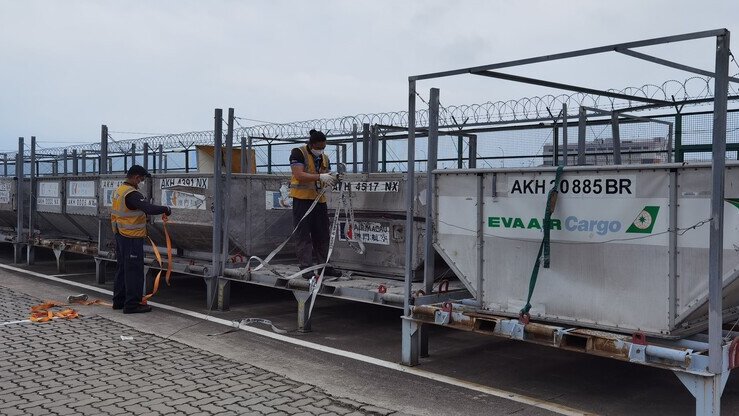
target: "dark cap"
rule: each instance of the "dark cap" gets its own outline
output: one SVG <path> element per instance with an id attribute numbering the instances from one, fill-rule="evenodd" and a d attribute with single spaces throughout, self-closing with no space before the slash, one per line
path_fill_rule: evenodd
<path id="1" fill-rule="evenodd" d="M 320 131 L 316 131 L 315 129 L 311 129 L 309 133 L 309 141 L 310 143 L 314 143 L 326 141 L 326 137 L 324 133 Z"/>
<path id="2" fill-rule="evenodd" d="M 142 166 L 138 165 L 134 165 L 127 171 L 127 175 L 128 177 L 135 176 L 144 176 L 150 178 L 151 174 Z"/>

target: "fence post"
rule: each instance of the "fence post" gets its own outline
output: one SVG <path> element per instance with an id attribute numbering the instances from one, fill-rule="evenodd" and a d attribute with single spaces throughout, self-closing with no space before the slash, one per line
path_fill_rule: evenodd
<path id="1" fill-rule="evenodd" d="M 586 164 L 586 129 L 587 117 L 585 108 L 580 107 L 579 112 L 578 135 L 578 153 L 577 164 L 581 166 Z"/>
<path id="2" fill-rule="evenodd" d="M 680 163 L 684 162 L 684 154 L 682 140 L 682 114 L 678 112 L 675 116 L 675 133 L 674 138 L 675 156 L 674 158 L 676 163 Z"/>

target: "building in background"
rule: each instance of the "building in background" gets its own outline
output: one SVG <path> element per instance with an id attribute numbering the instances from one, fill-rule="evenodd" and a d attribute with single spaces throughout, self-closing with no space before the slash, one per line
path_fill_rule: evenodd
<path id="1" fill-rule="evenodd" d="M 651 139 L 621 139 L 621 164 L 645 164 L 666 163 L 668 159 L 668 140 L 663 137 L 655 137 Z M 586 142 L 586 165 L 613 165 L 613 138 L 605 138 Z M 554 149 L 553 144 L 546 144 L 543 149 L 543 166 L 552 166 Z M 577 159 L 578 145 L 576 139 L 574 143 L 568 143 L 568 165 L 577 165 Z M 564 148 L 560 144 L 559 151 L 560 161 Z"/>

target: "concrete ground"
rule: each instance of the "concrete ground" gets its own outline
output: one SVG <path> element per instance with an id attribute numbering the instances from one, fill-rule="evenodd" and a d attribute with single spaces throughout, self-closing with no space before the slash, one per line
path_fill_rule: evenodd
<path id="1" fill-rule="evenodd" d="M 129 348 L 151 354 L 158 350 L 144 346 L 170 342 L 201 354 L 231 362 L 219 368 L 257 368 L 281 378 L 282 382 L 309 385 L 328 400 L 347 400 L 359 403 L 351 410 L 368 413 L 367 404 L 389 412 L 413 414 L 463 414 L 467 415 L 502 414 L 533 415 L 552 413 L 536 407 L 277 341 L 242 331 L 216 336 L 207 336 L 225 330 L 223 326 L 161 310 L 145 315 L 123 315 L 107 308 L 93 306 L 80 308 L 87 321 L 116 331 L 134 333 L 134 340 L 142 336 L 143 344 L 131 343 Z M 518 342 L 439 328 L 431 328 L 430 357 L 422 360 L 421 369 L 596 414 L 623 415 L 643 414 L 689 415 L 694 413 L 693 399 L 675 376 L 666 371 Z M 400 360 L 400 310 L 319 297 L 313 319 L 313 333 L 290 332 L 289 336 L 394 362 Z M 211 313 L 227 320 L 253 317 L 269 319 L 282 328 L 296 328 L 296 304 L 289 292 L 236 283 L 232 289 L 231 311 Z M 162 288 L 154 301 L 204 313 L 205 288 L 202 279 L 175 275 L 172 286 Z M 62 299 L 81 290 L 31 277 L 1 271 L 0 286 L 39 299 Z M 89 259 L 70 262 L 66 279 L 88 284 L 94 284 L 93 264 Z M 727 385 L 722 403 L 724 414 L 739 414 L 739 383 L 733 375 Z M 56 274 L 51 256 L 39 251 L 38 263 L 30 268 L 41 273 Z M 0 262 L 10 264 L 10 249 L 1 247 Z M 222 370 L 222 376 L 213 379 L 219 382 L 236 376 Z M 4 396 L 0 396 L 0 413 L 4 412 Z M 62 327 L 70 322 L 55 322 L 51 325 Z M 0 327 L 0 339 L 4 339 L 5 328 Z M 137 383 L 148 383 L 146 376 Z M 102 286 L 111 290 L 112 283 Z"/>

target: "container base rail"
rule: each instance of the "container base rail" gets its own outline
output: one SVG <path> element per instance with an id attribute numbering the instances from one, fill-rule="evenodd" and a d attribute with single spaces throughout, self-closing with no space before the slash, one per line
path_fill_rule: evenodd
<path id="1" fill-rule="evenodd" d="M 236 268 L 226 269 L 219 285 L 218 308 L 226 311 L 229 307 L 230 287 L 231 281 L 292 291 L 298 303 L 298 330 L 305 332 L 310 331 L 307 303 L 310 298 L 309 281 L 299 276 L 287 279 L 301 270 L 294 264 L 275 264 L 268 270 L 250 271 L 245 268 Z M 349 272 L 340 277 L 326 277 L 318 293 L 321 296 L 402 309 L 404 302 L 404 283 L 389 277 L 379 277 Z M 439 292 L 426 295 L 422 289 L 423 282 L 413 283 L 414 300 L 416 304 L 463 299 L 469 297 L 469 293 L 462 283 L 455 279 L 439 285 Z"/>
<path id="2" fill-rule="evenodd" d="M 726 341 L 723 346 L 724 366 L 720 375 L 709 372 L 708 339 L 707 333 L 700 333 L 678 340 L 651 338 L 638 331 L 630 335 L 586 328 L 568 327 L 536 322 L 522 323 L 519 319 L 482 312 L 474 305 L 474 301 L 465 300 L 460 303 L 446 302 L 412 306 L 410 317 L 404 317 L 403 325 L 410 327 L 404 333 L 403 346 L 403 360 L 405 365 L 414 365 L 418 363 L 419 350 L 413 346 L 418 345 L 422 327 L 427 324 L 521 341 L 663 369 L 672 371 L 696 399 L 696 415 L 713 414 L 731 372 L 739 363 L 739 334 L 727 325 L 723 334 Z M 406 332 L 411 339 L 406 339 Z"/>

